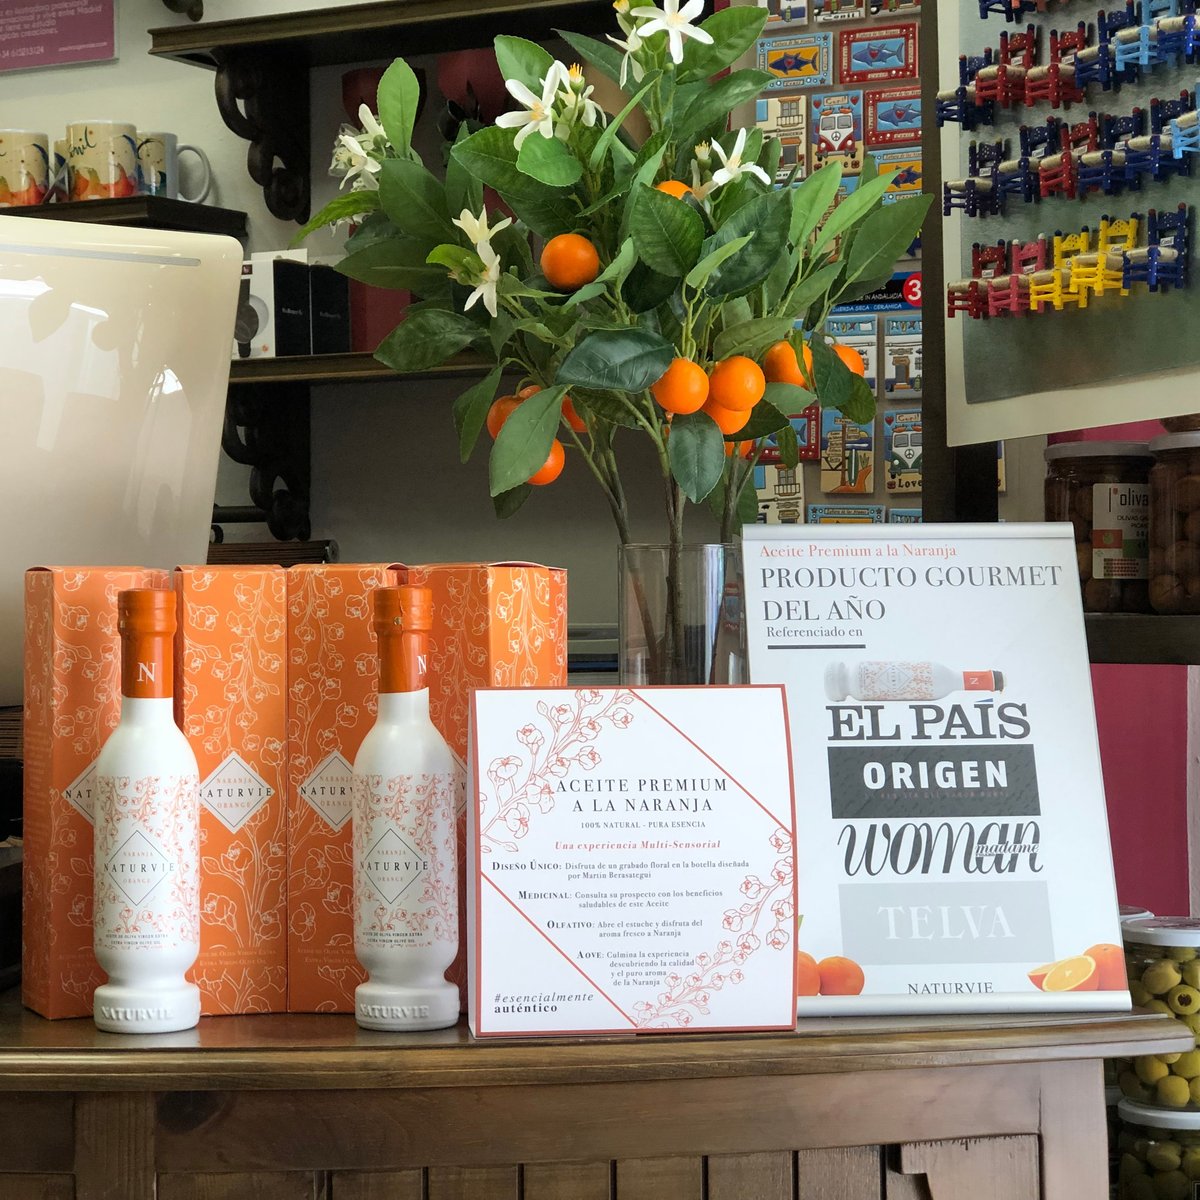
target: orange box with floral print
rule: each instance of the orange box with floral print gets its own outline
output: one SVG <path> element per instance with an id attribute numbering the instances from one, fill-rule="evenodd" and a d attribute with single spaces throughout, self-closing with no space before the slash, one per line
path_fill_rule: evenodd
<path id="1" fill-rule="evenodd" d="M 349 844 L 349 775 L 355 753 L 375 718 L 377 669 L 368 594 L 372 587 L 407 582 L 431 588 L 434 602 L 434 626 L 430 639 L 429 680 L 432 719 L 460 761 L 465 761 L 470 694 L 474 688 L 494 686 L 560 686 L 566 682 L 566 571 L 526 564 L 455 563 L 384 568 L 330 565 L 293 568 L 289 573 L 289 611 L 291 787 L 289 1010 L 352 1012 L 354 987 L 364 977 L 354 957 L 350 900 L 352 884 Z M 459 799 L 460 946 L 465 935 L 465 791 Z M 340 836 L 311 812 L 311 804 L 345 804 Z M 460 986 L 465 1010 L 465 947 L 447 975 Z M 332 678 L 341 682 L 338 696 L 322 697 Z M 311 781 L 309 799 L 299 796 L 301 781 Z M 336 624 L 337 640 L 330 640 L 331 623 Z"/>
<path id="2" fill-rule="evenodd" d="M 196 755 L 200 774 L 201 950 L 190 976 L 199 986 L 205 1015 L 287 1011 L 287 956 L 286 923 L 287 820 L 285 774 L 287 753 L 286 578 L 282 568 L 265 566 L 202 566 L 177 568 L 174 578 L 178 616 L 175 652 L 175 714 Z"/>
<path id="3" fill-rule="evenodd" d="M 168 572 L 128 567 L 75 568 L 49 567 L 28 570 L 25 582 L 24 712 L 24 828 L 22 998 L 25 1005 L 49 1019 L 91 1016 L 94 989 L 106 979 L 93 954 L 93 789 L 96 758 L 120 716 L 120 639 L 117 626 L 117 594 L 126 588 L 169 587 Z"/>

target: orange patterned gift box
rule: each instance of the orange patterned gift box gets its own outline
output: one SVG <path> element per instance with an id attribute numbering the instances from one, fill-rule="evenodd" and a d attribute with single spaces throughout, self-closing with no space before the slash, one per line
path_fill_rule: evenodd
<path id="1" fill-rule="evenodd" d="M 565 570 L 518 563 L 481 564 L 455 563 L 397 568 L 403 581 L 431 588 L 434 602 L 434 623 L 430 638 L 430 702 L 432 719 L 461 763 L 465 765 L 471 692 L 478 687 L 552 687 L 565 685 L 567 666 L 567 583 Z M 459 985 L 463 1012 L 467 1005 L 466 944 L 465 789 L 460 793 L 458 811 L 458 848 L 460 951 L 446 977 Z"/>
<path id="2" fill-rule="evenodd" d="M 165 571 L 123 567 L 85 568 L 47 567 L 27 571 L 25 593 L 24 712 L 24 832 L 22 1001 L 47 1019 L 90 1016 L 94 989 L 105 978 L 93 955 L 93 850 L 92 797 L 96 757 L 120 716 L 120 639 L 117 626 L 117 593 L 128 588 L 170 586 Z"/>
<path id="3" fill-rule="evenodd" d="M 375 637 L 370 624 L 370 591 L 396 582 L 387 565 L 328 564 L 295 566 L 287 571 L 288 712 L 288 1010 L 295 1012 L 352 1012 L 354 988 L 365 977 L 354 955 L 352 925 L 351 816 L 351 767 L 364 737 L 374 724 L 377 708 L 378 667 Z"/>
<path id="4" fill-rule="evenodd" d="M 204 1014 L 287 1011 L 286 884 L 287 807 L 284 777 L 287 754 L 286 577 L 281 567 L 180 567 L 175 574 L 178 614 L 175 661 L 175 712 L 197 758 L 201 782 L 201 951 L 190 977 L 200 986 Z"/>
<path id="5" fill-rule="evenodd" d="M 289 571 L 289 728 L 291 764 L 289 788 L 289 1010 L 352 1012 L 354 987 L 364 978 L 353 952 L 349 807 L 349 777 L 355 754 L 375 719 L 378 680 L 375 641 L 370 628 L 370 590 L 404 581 L 430 587 L 434 601 L 434 626 L 430 642 L 431 716 L 456 755 L 465 760 L 470 692 L 478 686 L 557 686 L 566 682 L 566 571 L 523 564 L 440 564 L 404 567 L 330 565 L 298 567 Z M 460 928 L 465 936 L 465 800 L 459 797 Z M 465 997 L 465 950 L 448 973 Z"/>

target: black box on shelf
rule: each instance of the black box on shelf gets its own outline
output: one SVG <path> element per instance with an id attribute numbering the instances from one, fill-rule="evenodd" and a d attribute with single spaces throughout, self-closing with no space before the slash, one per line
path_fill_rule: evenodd
<path id="1" fill-rule="evenodd" d="M 233 352 L 233 358 L 255 358 L 309 355 L 312 351 L 308 266 L 304 251 L 284 255 L 254 253 L 243 265 L 240 297 L 236 319 Z"/>
<path id="2" fill-rule="evenodd" d="M 351 347 L 349 279 L 327 263 L 314 263 L 309 269 L 312 353 L 316 355 L 348 353 Z"/>

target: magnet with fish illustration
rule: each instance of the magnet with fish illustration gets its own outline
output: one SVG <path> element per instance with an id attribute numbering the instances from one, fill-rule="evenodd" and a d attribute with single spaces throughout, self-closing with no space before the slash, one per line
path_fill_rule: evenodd
<path id="1" fill-rule="evenodd" d="M 918 70 L 917 33 L 918 26 L 914 21 L 901 24 L 861 29 L 846 29 L 839 34 L 840 83 L 857 84 L 916 79 Z"/>
<path id="2" fill-rule="evenodd" d="M 782 34 L 760 39 L 757 45 L 757 67 L 773 76 L 772 81 L 766 85 L 766 92 L 791 90 L 797 87 L 828 86 L 831 82 L 832 52 L 832 33 L 815 33 L 811 34 Z"/>
<path id="3" fill-rule="evenodd" d="M 922 126 L 922 104 L 919 85 L 864 92 L 865 139 L 868 146 L 888 146 L 920 143 Z"/>
<path id="4" fill-rule="evenodd" d="M 923 189 L 922 149 L 917 147 L 874 150 L 870 152 L 879 173 L 895 172 L 895 176 L 882 197 L 885 204 L 920 195 Z"/>

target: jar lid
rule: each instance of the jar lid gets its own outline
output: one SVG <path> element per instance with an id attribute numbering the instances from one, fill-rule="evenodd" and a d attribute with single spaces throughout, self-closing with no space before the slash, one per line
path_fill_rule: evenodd
<path id="1" fill-rule="evenodd" d="M 1086 441 L 1055 444 L 1045 448 L 1044 455 L 1047 462 L 1069 458 L 1131 457 L 1142 458 L 1151 458 L 1153 445 L 1142 442 L 1124 442 L 1120 441 L 1106 442 Z"/>
<path id="2" fill-rule="evenodd" d="M 1120 1087 L 1115 1085 L 1105 1086 L 1104 1092 L 1106 1108 L 1112 1108 L 1117 1107 L 1123 1097 Z"/>
<path id="3" fill-rule="evenodd" d="M 1192 1111 L 1161 1108 L 1125 1098 L 1121 1100 L 1117 1106 L 1119 1116 L 1124 1120 L 1137 1125 L 1160 1129 L 1179 1131 L 1200 1131 L 1200 1111 Z"/>
<path id="4" fill-rule="evenodd" d="M 1144 919 L 1153 917 L 1155 914 L 1151 911 L 1141 906 L 1133 905 L 1119 904 L 1119 917 L 1121 921 Z"/>
<path id="5" fill-rule="evenodd" d="M 1154 454 L 1175 449 L 1200 448 L 1200 431 L 1187 432 L 1168 434 L 1152 439 L 1149 444 L 1150 451 Z"/>
<path id="6" fill-rule="evenodd" d="M 1171 947 L 1175 946 L 1200 947 L 1200 918 L 1188 917 L 1153 917 L 1121 921 L 1122 935 L 1126 941 L 1150 945 Z"/>

